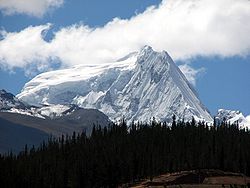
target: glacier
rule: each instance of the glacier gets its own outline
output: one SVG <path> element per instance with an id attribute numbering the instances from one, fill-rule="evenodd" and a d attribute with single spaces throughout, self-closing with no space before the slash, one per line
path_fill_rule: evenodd
<path id="1" fill-rule="evenodd" d="M 82 65 L 75 66 L 71 68 L 47 72 L 40 74 L 24 85 L 22 92 L 16 96 L 21 101 L 30 105 L 40 106 L 47 105 L 60 105 L 74 104 L 86 109 L 97 109 L 104 113 L 113 121 L 118 121 L 123 118 L 129 122 L 136 121 L 149 122 L 153 116 L 156 120 L 170 122 L 174 114 L 178 119 L 191 120 L 193 116 L 197 120 L 212 122 L 213 120 L 209 112 L 199 99 L 197 94 L 178 67 L 166 51 L 159 52 L 155 51 L 149 46 L 145 46 L 138 52 L 133 52 L 122 58 L 114 62 L 98 64 L 87 63 L 87 59 Z"/>

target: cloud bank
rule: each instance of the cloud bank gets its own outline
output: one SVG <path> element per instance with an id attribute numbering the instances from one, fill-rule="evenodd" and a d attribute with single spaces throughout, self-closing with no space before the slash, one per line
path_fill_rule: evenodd
<path id="1" fill-rule="evenodd" d="M 26 14 L 30 16 L 42 17 L 47 11 L 51 9 L 60 7 L 63 3 L 63 0 L 1 0 L 0 3 L 0 9 L 5 15 L 22 14 Z"/>
<path id="2" fill-rule="evenodd" d="M 44 40 L 44 36 L 51 26 L 50 24 L 35 26 L 31 26 L 21 31 L 12 33 L 5 31 L 1 31 L 0 50 L 0 63 L 3 67 L 11 69 L 17 67 L 25 68 L 35 66 L 40 72 L 50 67 L 54 59 L 61 61 L 61 67 L 69 67 L 78 64 L 90 63 L 95 64 L 104 62 L 113 61 L 122 57 L 133 51 L 138 51 L 143 45 L 150 45 L 156 50 L 167 50 L 174 60 L 186 60 L 198 56 L 215 56 L 228 57 L 237 55 L 244 56 L 250 53 L 250 0 L 218 0 L 214 1 L 208 0 L 165 0 L 158 6 L 152 6 L 143 12 L 129 19 L 122 19 L 116 18 L 102 27 L 95 28 L 91 28 L 83 24 L 67 26 L 54 33 L 53 38 L 49 41 Z M 197 74 L 184 67 L 191 76 L 191 81 Z"/>

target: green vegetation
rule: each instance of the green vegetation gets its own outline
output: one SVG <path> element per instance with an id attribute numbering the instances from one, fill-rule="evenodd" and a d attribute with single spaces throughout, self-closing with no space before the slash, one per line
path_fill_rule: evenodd
<path id="1" fill-rule="evenodd" d="M 42 143 L 39 148 L 34 148 L 29 149 L 25 147 L 24 151 L 17 155 L 10 154 L 0 156 L 0 177 L 1 187 L 116 187 L 121 184 L 128 182 L 133 182 L 143 178 L 151 178 L 157 175 L 169 172 L 174 172 L 183 170 L 202 169 L 220 169 L 225 171 L 240 172 L 250 175 L 250 132 L 247 130 L 240 130 L 237 124 L 231 125 L 223 122 L 219 125 L 209 126 L 201 122 L 183 122 L 185 121 L 176 122 L 174 116 L 171 128 L 165 123 L 159 123 L 153 120 L 150 124 L 132 123 L 128 128 L 125 121 L 120 124 L 112 124 L 108 127 L 102 129 L 98 126 L 94 126 L 92 133 L 89 137 L 84 133 L 78 135 L 74 133 L 71 137 L 67 136 L 63 136 L 59 138 L 51 138 L 46 142 Z"/>

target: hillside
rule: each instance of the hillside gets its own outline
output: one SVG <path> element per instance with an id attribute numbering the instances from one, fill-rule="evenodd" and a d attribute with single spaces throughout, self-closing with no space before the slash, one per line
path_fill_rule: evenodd
<path id="1" fill-rule="evenodd" d="M 201 170 L 185 171 L 165 174 L 152 178 L 152 180 L 148 179 L 132 184 L 122 185 L 121 187 L 144 188 L 149 187 L 154 188 L 175 188 L 179 187 L 186 188 L 222 188 L 220 187 L 228 188 L 235 187 L 233 188 L 242 187 L 246 187 L 246 186 L 250 187 L 250 177 L 240 173 L 225 172 L 220 170 L 209 170 L 203 169 Z"/>
<path id="2" fill-rule="evenodd" d="M 159 185 L 159 181 L 164 181 L 167 185 L 178 184 L 187 184 L 191 185 L 200 183 L 207 184 L 219 183 L 222 181 L 228 184 L 242 184 L 242 177 L 231 173 L 227 174 L 219 171 L 200 172 L 197 176 L 197 172 L 191 172 L 192 169 L 219 169 L 226 172 L 243 173 L 250 176 L 250 135 L 248 130 L 240 130 L 237 125 L 231 125 L 224 122 L 220 125 L 216 126 L 208 126 L 203 123 L 192 121 L 191 123 L 187 122 L 176 122 L 173 117 L 172 127 L 167 126 L 167 124 L 154 121 L 149 124 L 131 124 L 129 127 L 124 121 L 120 124 L 112 124 L 107 127 L 102 128 L 98 126 L 93 127 L 92 133 L 89 137 L 85 133 L 79 134 L 74 134 L 70 137 L 66 135 L 56 139 L 50 139 L 37 148 L 27 148 L 17 155 L 6 155 L 0 157 L 0 181 L 3 185 L 15 187 L 21 184 L 33 187 L 48 187 L 53 184 L 57 187 L 115 187 L 129 183 L 139 182 L 148 178 L 153 180 L 153 182 L 142 182 L 141 185 L 147 185 L 154 184 Z M 189 171 L 169 177 L 166 175 L 155 178 L 160 175 L 170 173 L 179 172 L 181 171 Z"/>

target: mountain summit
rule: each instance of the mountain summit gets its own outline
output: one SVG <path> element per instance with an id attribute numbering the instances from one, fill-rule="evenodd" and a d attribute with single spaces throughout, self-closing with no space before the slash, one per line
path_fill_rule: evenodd
<path id="1" fill-rule="evenodd" d="M 145 46 L 138 52 L 134 52 L 114 62 L 106 63 L 96 65 L 90 64 L 86 64 L 87 60 L 81 65 L 68 69 L 54 71 L 43 73 L 37 76 L 25 85 L 22 91 L 17 97 L 21 100 L 31 105 L 52 104 L 76 104 L 81 107 L 98 109 L 106 114 L 113 120 L 117 120 L 123 117 L 130 122 L 134 120 L 147 121 L 154 117 L 158 120 L 170 122 L 174 113 L 178 119 L 190 120 L 193 117 L 198 120 L 212 121 L 210 114 L 200 101 L 196 93 L 183 74 L 170 57 L 167 52 L 156 52 L 149 46 Z"/>

